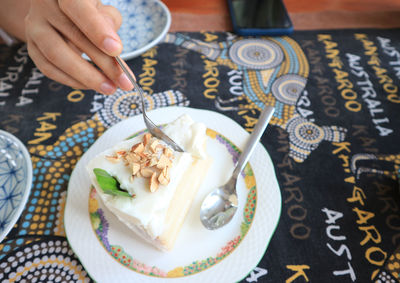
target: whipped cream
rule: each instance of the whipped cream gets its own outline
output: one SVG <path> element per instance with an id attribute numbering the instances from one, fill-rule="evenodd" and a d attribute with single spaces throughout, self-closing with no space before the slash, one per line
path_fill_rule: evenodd
<path id="1" fill-rule="evenodd" d="M 182 147 L 186 151 L 182 153 L 173 151 L 174 156 L 170 173 L 170 181 L 168 185 L 160 185 L 156 192 L 150 192 L 148 179 L 136 177 L 132 180 L 131 177 L 131 169 L 122 162 L 113 163 L 107 160 L 106 156 L 112 156 L 116 152 L 123 150 L 129 150 L 135 144 L 142 141 L 142 136 L 137 137 L 124 141 L 109 149 L 101 153 L 91 160 L 87 166 L 88 171 L 93 183 L 106 206 L 123 222 L 130 227 L 133 225 L 137 226 L 146 231 L 149 236 L 153 239 L 162 234 L 165 220 L 170 203 L 173 196 L 178 185 L 184 176 L 185 171 L 190 167 L 195 158 L 206 158 L 205 146 L 206 138 L 206 127 L 203 123 L 194 122 L 189 115 L 183 115 L 171 123 L 164 127 L 163 131 Z M 96 178 L 93 172 L 93 168 L 101 168 L 117 179 L 120 184 L 121 189 L 128 191 L 132 195 L 136 196 L 132 198 L 128 197 L 105 194 L 98 185 Z"/>
<path id="2" fill-rule="evenodd" d="M 202 123 L 198 122 L 194 122 L 190 116 L 186 114 L 184 114 L 172 123 L 167 125 L 163 130 L 166 134 L 170 137 L 186 151 L 198 158 L 203 159 L 207 158 L 206 147 L 204 146 L 206 142 L 206 126 Z"/>

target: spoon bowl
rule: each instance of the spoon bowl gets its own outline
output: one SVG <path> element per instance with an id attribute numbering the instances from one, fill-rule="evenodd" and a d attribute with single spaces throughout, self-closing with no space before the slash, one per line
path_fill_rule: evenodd
<path id="1" fill-rule="evenodd" d="M 238 199 L 236 187 L 237 185 L 237 179 L 250 157 L 260 139 L 272 116 L 274 111 L 274 107 L 266 106 L 262 112 L 257 123 L 243 152 L 240 156 L 232 175 L 228 181 L 224 185 L 217 188 L 210 192 L 203 201 L 200 210 L 200 219 L 204 227 L 210 230 L 214 230 L 222 227 L 231 221 L 238 207 Z"/>
<path id="2" fill-rule="evenodd" d="M 226 184 L 216 189 L 209 194 L 204 200 L 201 206 L 201 214 L 200 212 L 201 221 L 206 228 L 212 230 L 216 229 L 225 225 L 231 220 L 235 213 L 238 207 L 238 199 L 236 193 L 236 179 L 231 178 Z"/>

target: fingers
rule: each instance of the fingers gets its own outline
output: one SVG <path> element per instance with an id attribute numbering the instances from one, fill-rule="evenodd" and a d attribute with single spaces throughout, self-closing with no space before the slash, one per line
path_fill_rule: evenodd
<path id="1" fill-rule="evenodd" d="M 58 31 L 70 42 L 69 46 L 77 46 L 74 48 L 81 50 L 92 59 L 93 62 L 103 71 L 105 75 L 123 90 L 131 90 L 133 87 L 126 75 L 122 72 L 121 68 L 117 65 L 112 57 L 105 54 L 92 43 L 88 39 L 68 18 L 64 16 L 60 13 L 60 15 L 54 14 L 49 17 L 49 21 L 52 26 L 57 27 Z M 111 11 L 112 9 L 108 10 Z"/>
<path id="2" fill-rule="evenodd" d="M 102 51 L 110 56 L 116 56 L 120 54 L 122 50 L 122 43 L 113 26 L 111 26 L 107 20 L 105 21 L 104 15 L 99 12 L 97 7 L 98 3 L 96 0 L 58 0 L 61 9 L 94 45 L 101 49 Z"/>
<path id="3" fill-rule="evenodd" d="M 103 14 L 106 20 L 110 20 L 112 24 L 115 31 L 118 31 L 122 23 L 122 17 L 118 9 L 113 6 L 109 5 L 103 5 L 99 7 L 99 11 Z"/>
<path id="4" fill-rule="evenodd" d="M 73 88 L 78 89 L 87 89 L 87 87 L 73 78 L 62 71 L 49 62 L 41 53 L 35 43 L 29 40 L 27 45 L 29 54 L 31 58 L 37 66 L 42 66 L 40 69 L 43 74 L 49 78 L 56 81 L 62 82 L 67 85 Z"/>
<path id="5" fill-rule="evenodd" d="M 32 53 L 31 57 L 40 70 L 47 76 L 58 81 L 65 81 L 68 85 L 75 86 L 80 85 L 81 87 L 93 89 L 104 94 L 111 94 L 115 92 L 116 87 L 112 81 L 99 71 L 91 64 L 82 58 L 77 52 L 72 50 L 60 35 L 49 25 L 41 24 L 43 25 L 35 25 L 29 32 L 28 42 L 29 48 Z"/>
<path id="6" fill-rule="evenodd" d="M 74 52 L 80 56 L 82 56 L 84 52 L 80 49 L 74 44 L 71 41 L 67 40 L 66 41 L 66 42 L 70 49 Z"/>
<path id="7" fill-rule="evenodd" d="M 27 40 L 29 52 L 37 67 L 47 76 L 55 80 L 73 87 L 89 88 L 105 94 L 112 94 L 118 85 L 123 90 L 130 90 L 134 87 L 122 70 L 111 56 L 118 55 L 122 49 L 122 45 L 116 32 L 122 23 L 122 19 L 118 10 L 111 6 L 105 6 L 98 0 L 42 0 L 31 0 L 31 6 L 28 15 L 25 19 Z M 87 54 L 96 66 L 81 58 L 83 53 Z"/>

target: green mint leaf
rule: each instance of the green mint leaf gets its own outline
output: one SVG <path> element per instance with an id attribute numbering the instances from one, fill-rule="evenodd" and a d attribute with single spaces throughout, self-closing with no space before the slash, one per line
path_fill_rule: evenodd
<path id="1" fill-rule="evenodd" d="M 94 168 L 93 171 L 100 186 L 104 193 L 112 195 L 116 195 L 120 196 L 131 197 L 131 195 L 127 192 L 120 189 L 118 181 L 106 171 L 102 169 L 98 168 Z"/>

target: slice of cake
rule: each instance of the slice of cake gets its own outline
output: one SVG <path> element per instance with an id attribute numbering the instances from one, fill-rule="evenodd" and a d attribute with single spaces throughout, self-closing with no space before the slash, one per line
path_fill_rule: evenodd
<path id="1" fill-rule="evenodd" d="M 184 115 L 164 127 L 163 131 L 183 148 L 186 152 L 176 152 L 160 140 L 147 133 L 122 142 L 96 156 L 88 163 L 87 168 L 93 185 L 107 208 L 118 217 L 118 219 L 144 239 L 161 250 L 168 250 L 172 249 L 190 206 L 210 166 L 211 160 L 206 153 L 206 127 L 203 123 L 194 122 L 189 115 Z"/>

